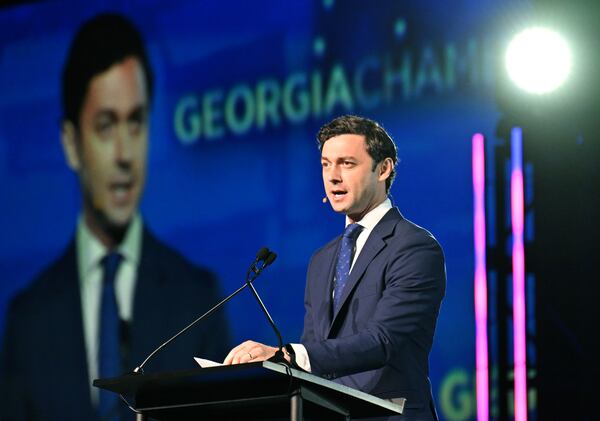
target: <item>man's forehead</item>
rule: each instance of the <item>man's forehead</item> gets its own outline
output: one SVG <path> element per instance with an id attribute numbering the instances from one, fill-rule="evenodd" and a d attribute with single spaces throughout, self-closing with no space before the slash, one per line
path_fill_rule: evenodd
<path id="1" fill-rule="evenodd" d="M 87 89 L 86 102 L 90 100 L 105 104 L 113 104 L 146 103 L 148 94 L 144 75 L 144 71 L 138 59 L 134 57 L 129 57 L 121 61 L 116 63 L 103 72 L 96 75 L 91 79 Z"/>
<path id="2" fill-rule="evenodd" d="M 363 135 L 349 134 L 344 134 L 335 136 L 327 140 L 323 145 L 321 152 L 321 157 L 335 156 L 337 157 L 345 155 L 352 156 L 367 153 L 365 138 Z"/>

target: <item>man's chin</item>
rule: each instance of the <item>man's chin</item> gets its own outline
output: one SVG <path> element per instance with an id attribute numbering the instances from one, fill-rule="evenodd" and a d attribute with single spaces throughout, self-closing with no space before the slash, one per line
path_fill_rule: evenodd
<path id="1" fill-rule="evenodd" d="M 107 221 L 106 225 L 109 229 L 118 231 L 121 230 L 126 230 L 131 222 L 131 217 L 130 219 L 122 220 L 111 220 Z"/>
<path id="2" fill-rule="evenodd" d="M 107 227 L 113 230 L 126 230 L 130 224 L 133 218 L 134 212 L 129 212 L 125 214 L 111 215 L 105 215 L 105 223 Z"/>
<path id="3" fill-rule="evenodd" d="M 126 212 L 103 212 L 100 218 L 101 223 L 103 230 L 113 238 L 118 239 L 122 238 L 127 230 L 130 224 L 133 219 L 135 212 L 133 211 L 128 211 Z"/>
<path id="4" fill-rule="evenodd" d="M 332 201 L 331 206 L 334 212 L 342 214 L 346 214 L 347 212 L 347 208 L 343 204 L 337 203 L 333 203 Z"/>

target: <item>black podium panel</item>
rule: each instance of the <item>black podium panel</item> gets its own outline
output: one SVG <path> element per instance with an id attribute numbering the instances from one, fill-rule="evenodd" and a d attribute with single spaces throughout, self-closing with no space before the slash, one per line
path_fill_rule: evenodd
<path id="1" fill-rule="evenodd" d="M 254 363 L 172 372 L 145 374 L 129 374 L 117 378 L 94 380 L 94 386 L 121 394 L 145 417 L 162 420 L 211 419 L 237 419 L 252 420 L 285 419 L 299 420 L 346 419 L 373 416 L 388 416 L 401 413 L 405 401 L 396 404 L 280 364 L 266 361 Z"/>

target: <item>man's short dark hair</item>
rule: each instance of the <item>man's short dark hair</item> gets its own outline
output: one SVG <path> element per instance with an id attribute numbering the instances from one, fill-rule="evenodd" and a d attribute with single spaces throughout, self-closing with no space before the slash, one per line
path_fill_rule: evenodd
<path id="1" fill-rule="evenodd" d="M 63 119 L 71 121 L 78 129 L 81 109 L 92 78 L 127 58 L 132 56 L 138 59 L 144 71 L 149 102 L 152 98 L 153 84 L 153 75 L 140 33 L 132 23 L 121 15 L 110 13 L 105 13 L 96 16 L 83 24 L 77 33 L 72 43 L 63 69 L 62 82 Z"/>
<path id="2" fill-rule="evenodd" d="M 377 165 L 386 158 L 391 158 L 393 162 L 392 169 L 390 175 L 386 181 L 386 193 L 389 193 L 390 188 L 396 175 L 395 166 L 397 162 L 397 152 L 396 147 L 393 141 L 386 131 L 375 121 L 362 117 L 351 115 L 344 115 L 336 118 L 322 127 L 319 131 L 317 136 L 320 152 L 326 141 L 333 137 L 345 134 L 363 135 L 365 137 L 366 147 L 368 153 L 374 161 L 372 170 L 375 171 Z"/>

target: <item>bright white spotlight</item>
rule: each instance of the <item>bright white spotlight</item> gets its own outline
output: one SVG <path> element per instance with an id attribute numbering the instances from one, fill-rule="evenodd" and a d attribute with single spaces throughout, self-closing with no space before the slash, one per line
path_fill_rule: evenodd
<path id="1" fill-rule="evenodd" d="M 567 43 L 557 32 L 541 27 L 527 29 L 515 36 L 509 45 L 505 56 L 506 68 L 511 79 L 521 88 L 531 93 L 540 94 L 551 92 L 560 86 L 566 79 L 570 72 L 571 66 L 571 54 Z"/>

